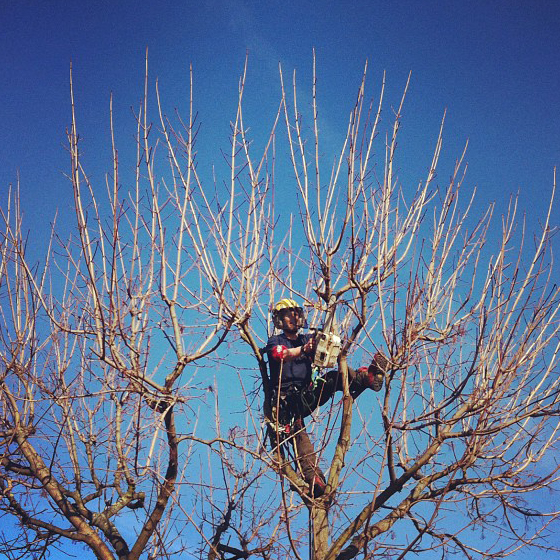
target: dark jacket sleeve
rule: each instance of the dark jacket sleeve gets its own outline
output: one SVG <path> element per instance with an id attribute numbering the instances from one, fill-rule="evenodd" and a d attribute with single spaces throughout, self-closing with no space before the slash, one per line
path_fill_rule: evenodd
<path id="1" fill-rule="evenodd" d="M 271 352 L 272 352 L 273 347 L 280 344 L 284 344 L 284 342 L 280 339 L 279 335 L 272 335 L 269 339 L 266 346 L 265 345 L 264 352 L 267 354 L 269 362 L 272 360 Z"/>

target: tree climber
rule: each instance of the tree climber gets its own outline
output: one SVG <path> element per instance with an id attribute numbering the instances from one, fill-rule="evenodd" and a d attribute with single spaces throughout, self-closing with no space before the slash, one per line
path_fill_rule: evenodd
<path id="1" fill-rule="evenodd" d="M 272 314 L 274 326 L 283 332 L 271 336 L 264 350 L 269 357 L 272 419 L 281 444 L 288 439 L 293 445 L 295 457 L 302 475 L 309 486 L 312 496 L 319 497 L 324 493 L 326 485 L 325 477 L 317 464 L 318 460 L 304 424 L 304 418 L 308 416 L 318 407 L 326 403 L 336 391 L 342 391 L 342 377 L 337 370 L 328 371 L 317 383 L 312 380 L 313 370 L 312 366 L 315 349 L 314 335 L 298 332 L 307 326 L 303 308 L 291 299 L 281 299 L 274 307 Z M 381 353 L 377 351 L 370 366 L 360 368 L 356 371 L 348 367 L 350 395 L 355 399 L 366 389 L 381 391 L 389 360 Z"/>

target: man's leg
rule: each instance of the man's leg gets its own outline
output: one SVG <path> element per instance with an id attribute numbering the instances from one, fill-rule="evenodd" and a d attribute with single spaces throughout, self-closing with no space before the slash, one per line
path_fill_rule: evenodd
<path id="1" fill-rule="evenodd" d="M 313 497 L 318 497 L 324 494 L 326 485 L 325 478 L 321 470 L 318 465 L 318 460 L 312 443 L 307 433 L 303 419 L 297 418 L 294 424 L 294 430 L 293 443 L 296 459 L 303 477 L 310 487 Z"/>
<path id="2" fill-rule="evenodd" d="M 300 412 L 301 406 L 301 393 L 289 394 L 291 395 L 281 394 L 279 412 L 275 406 L 271 406 L 274 423 L 269 424 L 268 428 L 272 449 L 280 463 L 286 459 L 286 451 L 283 446 L 289 441 L 292 445 L 294 452 L 294 456 L 299 472 L 309 486 L 311 495 L 316 498 L 323 495 L 326 484 L 324 475 L 318 465 L 318 460 L 312 443 L 308 435 Z"/>
<path id="3" fill-rule="evenodd" d="M 372 363 L 367 368 L 365 367 L 354 370 L 348 367 L 349 383 L 350 392 L 353 398 L 357 398 L 364 390 L 369 389 L 379 392 L 382 388 L 386 373 L 389 368 L 389 361 L 381 352 L 377 352 L 374 356 Z M 342 376 L 338 370 L 332 370 L 325 373 L 322 379 L 313 388 L 305 389 L 302 393 L 303 412 L 306 417 L 318 407 L 324 405 L 333 395 L 337 391 L 343 391 L 342 380 Z"/>

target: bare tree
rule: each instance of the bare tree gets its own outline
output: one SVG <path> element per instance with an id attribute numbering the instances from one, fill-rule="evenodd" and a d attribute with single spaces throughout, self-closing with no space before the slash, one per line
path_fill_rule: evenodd
<path id="1" fill-rule="evenodd" d="M 116 140 L 105 199 L 98 185 L 91 184 L 81 160 L 76 116 L 68 132 L 76 219 L 75 236 L 62 241 L 54 229 L 48 257 L 39 268 L 30 262 L 16 194 L 4 210 L 0 277 L 2 408 L 0 485 L 2 519 L 15 519 L 21 533 L 3 533 L 2 551 L 15 557 L 37 556 L 67 540 L 83 543 L 99 558 L 169 557 L 176 554 L 213 558 L 296 558 L 335 559 L 459 553 L 468 558 L 504 557 L 525 546 L 553 548 L 546 535 L 559 513 L 534 506 L 541 493 L 557 488 L 559 302 L 551 255 L 553 193 L 541 232 L 530 241 L 518 219 L 515 199 L 503 220 L 500 240 L 490 236 L 492 209 L 472 218 L 474 192 L 462 203 L 466 165 L 462 154 L 447 185 L 437 185 L 436 170 L 442 146 L 441 130 L 426 177 L 413 190 L 396 178 L 397 139 L 404 96 L 388 131 L 383 119 L 384 80 L 377 99 L 367 104 L 365 72 L 333 165 L 324 160 L 314 71 L 309 120 L 302 113 L 294 74 L 290 93 L 281 71 L 278 110 L 272 117 L 267 139 L 259 152 L 250 139 L 243 115 L 246 69 L 241 77 L 224 184 L 210 183 L 196 163 L 196 114 L 191 93 L 187 119 L 167 119 L 156 87 L 158 128 L 148 120 L 149 81 L 137 117 L 136 175 L 131 188 L 123 188 Z M 272 302 L 286 294 L 303 300 L 316 327 L 332 311 L 344 342 L 338 365 L 345 381 L 342 396 L 315 413 L 310 426 L 321 460 L 329 469 L 325 496 L 312 498 L 288 451 L 280 453 L 264 427 L 270 419 L 267 365 L 261 349 L 271 329 L 269 311 Z M 365 394 L 355 403 L 348 388 L 348 362 L 367 363 L 378 349 L 388 356 L 390 365 L 382 398 Z M 288 195 L 276 188 L 275 170 L 284 156 L 292 170 L 293 186 Z"/>

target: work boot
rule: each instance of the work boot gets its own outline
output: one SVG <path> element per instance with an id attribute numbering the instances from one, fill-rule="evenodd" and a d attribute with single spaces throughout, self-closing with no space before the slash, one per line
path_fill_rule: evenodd
<path id="1" fill-rule="evenodd" d="M 309 483 L 310 487 L 311 494 L 313 498 L 318 498 L 322 496 L 325 492 L 326 488 L 326 481 L 322 475 L 317 474 L 311 482 Z"/>
<path id="2" fill-rule="evenodd" d="M 358 369 L 360 375 L 358 379 L 361 387 L 360 392 L 365 389 L 371 389 L 377 392 L 382 389 L 386 372 L 389 368 L 389 361 L 381 352 L 377 352 L 374 356 L 371 364 L 367 367 L 362 367 Z"/>
<path id="3" fill-rule="evenodd" d="M 378 392 L 382 389 L 386 372 L 389 368 L 389 362 L 385 355 L 378 351 L 374 356 L 372 362 L 368 368 L 368 379 L 371 389 Z"/>

